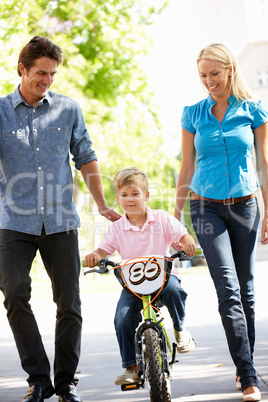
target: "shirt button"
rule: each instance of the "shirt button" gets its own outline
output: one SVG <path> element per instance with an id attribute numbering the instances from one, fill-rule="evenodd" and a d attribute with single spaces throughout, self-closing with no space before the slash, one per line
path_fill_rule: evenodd
<path id="1" fill-rule="evenodd" d="M 35 134 L 37 131 L 37 129 L 34 129 Z"/>
<path id="2" fill-rule="evenodd" d="M 41 207 L 42 212 L 44 209 L 44 207 Z"/>
<path id="3" fill-rule="evenodd" d="M 36 151 L 39 151 L 41 149 L 37 148 L 36 147 Z"/>
<path id="4" fill-rule="evenodd" d="M 43 169 L 39 166 L 38 169 L 39 170 Z"/>
<path id="5" fill-rule="evenodd" d="M 35 109 L 33 109 L 33 113 L 35 113 Z"/>
<path id="6" fill-rule="evenodd" d="M 43 187 L 41 185 L 40 190 L 43 190 Z"/>
<path id="7" fill-rule="evenodd" d="M 58 131 L 62 130 L 60 129 L 62 128 L 58 127 Z"/>
<path id="8" fill-rule="evenodd" d="M 15 131 L 12 131 L 12 134 L 15 135 Z"/>

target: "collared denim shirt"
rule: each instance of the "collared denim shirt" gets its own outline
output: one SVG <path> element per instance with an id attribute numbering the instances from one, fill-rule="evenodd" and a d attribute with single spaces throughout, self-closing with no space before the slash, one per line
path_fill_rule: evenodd
<path id="1" fill-rule="evenodd" d="M 25 102 L 17 88 L 14 93 L 0 99 L 0 228 L 13 230 L 25 233 L 40 235 L 44 225 L 47 234 L 56 233 L 75 229 L 80 226 L 80 220 L 73 201 L 73 180 L 70 159 L 71 152 L 75 166 L 78 170 L 84 164 L 97 159 L 90 138 L 86 129 L 82 112 L 77 102 L 62 95 L 50 92 L 34 107 L 29 105 Z"/>
<path id="2" fill-rule="evenodd" d="M 215 104 L 214 100 L 210 96 L 194 105 L 185 107 L 181 119 L 182 127 L 188 131 L 195 135 L 194 143 L 197 154 L 197 166 L 190 186 L 191 190 L 202 196 L 214 199 L 224 199 L 245 196 L 254 193 L 258 185 L 253 162 L 254 134 L 253 130 L 265 123 L 268 119 L 268 109 L 266 104 L 262 101 L 247 100 L 243 101 L 237 101 L 234 94 L 227 99 L 229 104 L 221 124 L 212 113 L 212 108 Z"/>

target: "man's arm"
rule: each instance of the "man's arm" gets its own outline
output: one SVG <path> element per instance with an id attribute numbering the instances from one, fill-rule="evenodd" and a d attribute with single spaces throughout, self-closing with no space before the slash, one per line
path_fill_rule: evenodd
<path id="1" fill-rule="evenodd" d="M 103 189 L 100 172 L 98 164 L 96 160 L 90 162 L 83 164 L 80 169 L 85 183 L 93 197 L 93 198 L 97 205 L 99 213 L 107 219 L 111 221 L 115 221 L 122 217 L 120 215 L 110 208 L 108 206 L 105 199 Z"/>

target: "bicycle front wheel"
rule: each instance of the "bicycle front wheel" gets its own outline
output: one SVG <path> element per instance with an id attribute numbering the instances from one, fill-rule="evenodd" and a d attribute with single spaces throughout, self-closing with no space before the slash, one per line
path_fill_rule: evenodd
<path id="1" fill-rule="evenodd" d="M 171 401 L 170 396 L 170 389 L 168 385 L 168 379 L 163 375 L 159 359 L 159 350 L 157 334 L 155 330 L 151 328 L 149 328 L 144 331 L 145 349 L 145 355 L 146 375 L 149 387 L 150 393 L 150 402 L 166 402 Z"/>
<path id="2" fill-rule="evenodd" d="M 171 402 L 171 392 L 170 379 L 165 375 L 162 382 L 162 402 Z"/>

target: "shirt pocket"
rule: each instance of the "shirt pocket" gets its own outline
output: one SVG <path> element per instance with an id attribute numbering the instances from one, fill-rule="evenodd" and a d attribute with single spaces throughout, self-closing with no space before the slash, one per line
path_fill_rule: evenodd
<path id="1" fill-rule="evenodd" d="M 24 157 L 28 155 L 30 151 L 29 137 L 29 133 L 27 129 L 22 129 L 14 130 L 8 129 L 10 130 L 2 130 L 1 135 L 1 153 L 6 156 L 10 158 L 19 158 Z"/>
<path id="2" fill-rule="evenodd" d="M 55 154 L 65 154 L 69 152 L 70 142 L 70 130 L 69 126 L 52 126 L 47 128 L 47 134 L 48 146 L 50 153 Z"/>

